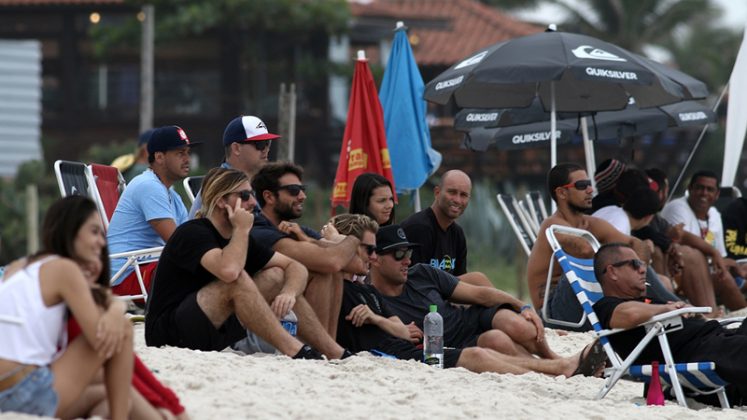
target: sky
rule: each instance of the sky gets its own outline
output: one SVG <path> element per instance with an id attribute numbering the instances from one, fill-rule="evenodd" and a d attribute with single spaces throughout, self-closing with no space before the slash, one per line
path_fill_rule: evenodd
<path id="1" fill-rule="evenodd" d="M 724 10 L 722 17 L 722 22 L 726 25 L 736 29 L 743 28 L 747 22 L 747 0 L 715 0 L 713 1 Z M 517 15 L 528 20 L 539 21 L 543 23 L 556 23 L 561 20 L 556 17 L 564 13 L 563 9 L 557 7 L 552 5 L 545 5 L 536 9 L 518 13 Z M 568 1 L 573 2 L 573 0 Z"/>

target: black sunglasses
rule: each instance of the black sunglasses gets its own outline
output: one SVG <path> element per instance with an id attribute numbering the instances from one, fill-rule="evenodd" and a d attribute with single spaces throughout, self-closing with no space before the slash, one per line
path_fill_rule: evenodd
<path id="1" fill-rule="evenodd" d="M 587 179 L 585 180 L 581 180 L 563 185 L 562 184 L 561 188 L 569 188 L 573 187 L 577 190 L 581 191 L 585 191 L 586 189 L 592 185 L 592 184 L 591 180 Z"/>
<path id="2" fill-rule="evenodd" d="M 360 246 L 365 248 L 368 256 L 371 256 L 375 251 L 377 246 L 369 244 L 361 243 Z"/>
<path id="3" fill-rule="evenodd" d="M 638 259 L 628 259 L 630 260 L 625 260 L 610 264 L 610 266 L 612 266 L 618 268 L 622 267 L 626 265 L 630 265 L 633 269 L 637 271 L 641 268 L 646 266 L 646 263 Z M 607 272 L 607 268 L 605 268 L 602 273 L 604 273 L 603 274 Z"/>
<path id="4" fill-rule="evenodd" d="M 306 186 L 302 184 L 290 184 L 288 185 L 279 186 L 277 190 L 285 190 L 292 196 L 298 196 L 302 191 L 306 192 Z"/>
<path id="5" fill-rule="evenodd" d="M 378 252 L 379 254 L 388 255 L 392 255 L 396 261 L 401 261 L 406 258 L 408 259 L 412 257 L 413 249 L 411 248 L 401 248 L 391 251 L 382 252 Z"/>
<path id="6" fill-rule="evenodd" d="M 268 148 L 271 144 L 271 140 L 262 140 L 258 141 L 254 141 L 250 142 L 257 150 L 261 152 Z"/>
<path id="7" fill-rule="evenodd" d="M 234 193 L 238 195 L 242 202 L 245 202 L 249 200 L 253 197 L 256 197 L 255 191 L 251 190 L 243 190 L 239 191 L 231 192 Z"/>

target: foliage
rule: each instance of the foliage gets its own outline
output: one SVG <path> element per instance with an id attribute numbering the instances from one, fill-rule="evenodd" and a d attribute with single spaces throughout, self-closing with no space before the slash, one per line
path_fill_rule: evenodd
<path id="1" fill-rule="evenodd" d="M 663 45 L 679 34 L 678 30 L 687 27 L 699 27 L 710 24 L 718 13 L 709 0 L 596 0 L 580 0 L 572 3 L 566 0 L 555 0 L 553 1 L 567 11 L 571 17 L 565 23 L 565 29 L 583 33 L 605 40 L 632 51 L 640 53 L 645 45 Z"/>

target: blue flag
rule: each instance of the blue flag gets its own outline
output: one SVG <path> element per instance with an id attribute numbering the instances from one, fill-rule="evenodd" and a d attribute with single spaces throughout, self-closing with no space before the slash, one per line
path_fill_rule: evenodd
<path id="1" fill-rule="evenodd" d="M 430 175 L 438 169 L 442 159 L 441 154 L 432 149 L 429 129 L 426 120 L 426 103 L 423 98 L 424 84 L 412 52 L 404 26 L 396 31 L 387 66 L 384 73 L 379 95 L 383 110 L 387 142 L 395 184 L 398 193 L 415 190 L 421 187 Z"/>

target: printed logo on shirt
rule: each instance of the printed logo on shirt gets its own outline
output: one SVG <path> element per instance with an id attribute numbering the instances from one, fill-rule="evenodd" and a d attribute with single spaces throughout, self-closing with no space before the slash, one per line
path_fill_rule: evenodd
<path id="1" fill-rule="evenodd" d="M 457 259 L 446 255 L 442 259 L 438 259 L 432 258 L 430 261 L 430 265 L 435 268 L 437 268 L 447 272 L 452 272 L 456 267 Z"/>

